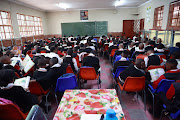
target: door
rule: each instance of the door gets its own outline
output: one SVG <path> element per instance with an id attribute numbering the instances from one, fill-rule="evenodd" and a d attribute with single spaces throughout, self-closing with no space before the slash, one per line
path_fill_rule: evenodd
<path id="1" fill-rule="evenodd" d="M 134 20 L 123 20 L 123 33 L 125 37 L 126 35 L 126 39 L 128 37 L 132 39 L 134 35 L 134 30 L 133 32 L 134 26 Z"/>

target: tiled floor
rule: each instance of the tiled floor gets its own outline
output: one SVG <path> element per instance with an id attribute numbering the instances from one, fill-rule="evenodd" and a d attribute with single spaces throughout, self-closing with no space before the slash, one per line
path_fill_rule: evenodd
<path id="1" fill-rule="evenodd" d="M 158 118 L 153 118 L 151 114 L 150 114 L 147 109 L 145 112 L 144 107 L 144 105 L 140 97 L 138 97 L 138 100 L 136 96 L 131 94 L 127 94 L 126 92 L 122 92 L 122 97 L 121 95 L 122 101 L 122 103 L 121 103 L 125 116 L 126 120 L 158 120 Z M 101 87 L 102 89 L 113 88 L 113 79 L 111 73 L 112 66 L 109 62 L 109 61 L 101 57 L 98 59 L 100 60 L 101 72 L 101 82 L 102 80 Z M 57 108 L 55 101 L 51 103 L 53 104 L 52 105 L 51 109 L 46 116 L 47 116 L 48 120 L 52 120 Z M 84 87 L 87 89 L 96 89 L 98 88 L 97 83 L 97 81 L 88 81 L 85 85 Z M 167 118 L 163 118 L 163 120 L 167 120 Z"/>

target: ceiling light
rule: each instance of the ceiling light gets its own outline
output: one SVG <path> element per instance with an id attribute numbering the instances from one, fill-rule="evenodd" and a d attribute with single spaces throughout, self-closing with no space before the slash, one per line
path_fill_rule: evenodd
<path id="1" fill-rule="evenodd" d="M 120 0 L 119 0 L 115 2 L 114 6 L 116 7 L 122 5 L 123 5 L 124 1 Z"/>
<path id="2" fill-rule="evenodd" d="M 69 8 L 70 7 L 66 4 L 64 3 L 60 3 L 55 5 L 57 5 L 57 6 L 62 8 L 65 9 Z"/>

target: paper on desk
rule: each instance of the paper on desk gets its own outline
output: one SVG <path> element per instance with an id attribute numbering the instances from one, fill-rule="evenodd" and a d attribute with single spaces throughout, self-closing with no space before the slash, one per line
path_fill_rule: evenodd
<path id="1" fill-rule="evenodd" d="M 82 114 L 81 119 L 79 120 L 100 120 L 101 116 L 101 114 Z"/>

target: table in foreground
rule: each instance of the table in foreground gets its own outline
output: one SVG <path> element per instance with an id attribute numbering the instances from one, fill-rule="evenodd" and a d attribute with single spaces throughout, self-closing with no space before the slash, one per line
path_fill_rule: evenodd
<path id="1" fill-rule="evenodd" d="M 65 91 L 60 103 L 56 112 L 53 120 L 80 120 L 82 114 L 105 114 L 107 109 L 112 108 L 110 109 L 114 109 L 117 114 L 115 115 L 117 116 L 119 120 L 125 120 L 124 113 L 123 113 L 121 105 L 120 105 L 118 97 L 116 93 L 115 89 L 93 89 L 87 90 L 83 89 L 81 90 L 67 90 Z"/>

